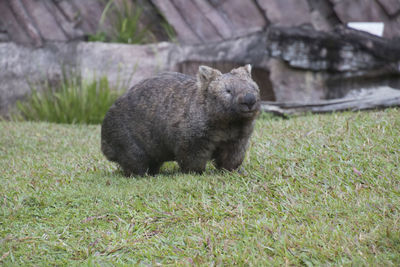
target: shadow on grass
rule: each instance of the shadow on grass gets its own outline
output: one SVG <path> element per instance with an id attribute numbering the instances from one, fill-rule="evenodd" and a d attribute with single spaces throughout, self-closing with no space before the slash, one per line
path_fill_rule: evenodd
<path id="1" fill-rule="evenodd" d="M 201 174 L 195 173 L 185 173 L 180 170 L 179 165 L 174 160 L 170 162 L 165 162 L 160 169 L 160 172 L 154 175 L 144 174 L 146 175 L 137 175 L 125 176 L 125 175 L 121 167 L 119 165 L 116 169 L 108 171 L 104 170 L 100 173 L 105 177 L 116 179 L 122 179 L 120 178 L 129 179 L 134 179 L 138 180 L 152 178 L 172 178 L 178 176 L 184 176 L 188 175 L 193 176 L 219 176 L 224 175 L 227 173 L 237 173 L 242 174 L 241 171 L 235 171 L 231 172 L 224 170 L 219 170 L 215 168 L 211 161 L 208 163 L 205 171 Z"/>

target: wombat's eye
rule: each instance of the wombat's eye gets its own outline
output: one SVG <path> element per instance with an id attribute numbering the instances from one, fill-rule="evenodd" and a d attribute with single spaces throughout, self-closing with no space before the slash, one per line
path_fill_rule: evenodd
<path id="1" fill-rule="evenodd" d="M 231 89 L 226 89 L 226 91 L 228 94 L 232 94 L 232 93 Z"/>

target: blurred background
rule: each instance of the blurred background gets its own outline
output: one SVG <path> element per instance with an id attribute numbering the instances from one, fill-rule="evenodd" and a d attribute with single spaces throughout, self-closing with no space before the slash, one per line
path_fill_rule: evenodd
<path id="1" fill-rule="evenodd" d="M 0 0 L 0 114 L 7 117 L 18 102 L 34 97 L 39 104 L 56 102 L 52 95 L 57 94 L 69 99 L 73 93 L 88 102 L 106 101 L 97 105 L 106 108 L 117 96 L 107 91 L 122 92 L 140 80 L 151 76 L 161 71 L 177 71 L 194 75 L 199 65 L 203 64 L 214 67 L 226 72 L 235 67 L 249 63 L 253 65 L 253 77 L 260 86 L 262 99 L 266 101 L 311 103 L 322 100 L 341 98 L 358 91 L 383 87 L 400 88 L 400 0 L 132 0 Z M 35 113 L 32 107 L 24 107 L 19 103 L 20 109 L 27 115 Z M 66 99 L 62 109 L 66 109 L 76 100 Z M 76 107 L 85 104 L 75 103 Z"/>

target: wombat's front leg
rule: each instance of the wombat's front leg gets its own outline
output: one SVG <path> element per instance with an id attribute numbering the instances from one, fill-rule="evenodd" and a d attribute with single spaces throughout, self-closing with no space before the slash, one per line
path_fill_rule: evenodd
<path id="1" fill-rule="evenodd" d="M 207 161 L 211 159 L 211 153 L 208 151 L 200 151 L 196 149 L 197 150 L 193 150 L 188 153 L 184 153 L 179 156 L 178 156 L 177 160 L 182 172 L 187 173 L 191 172 L 200 173 L 204 172 L 206 167 Z"/>
<path id="2" fill-rule="evenodd" d="M 215 159 L 216 167 L 219 169 L 225 169 L 229 171 L 237 169 L 242 163 L 244 159 L 246 150 L 247 149 L 248 139 L 241 139 L 234 142 L 226 142 L 219 145 L 213 154 L 213 158 Z"/>
<path id="3" fill-rule="evenodd" d="M 178 160 L 178 163 L 180 167 L 182 172 L 187 173 L 193 172 L 197 173 L 201 173 L 205 171 L 207 160 L 208 159 L 201 159 L 197 157 L 196 158 L 192 157 L 187 157 L 187 158 L 182 160 Z"/>

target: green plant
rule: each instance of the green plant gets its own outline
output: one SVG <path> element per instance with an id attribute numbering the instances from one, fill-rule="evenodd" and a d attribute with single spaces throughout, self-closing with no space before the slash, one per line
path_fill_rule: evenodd
<path id="1" fill-rule="evenodd" d="M 175 30 L 172 25 L 166 21 L 161 24 L 161 25 L 165 32 L 168 37 L 168 39 L 172 42 L 177 43 L 178 41 L 177 36 Z"/>
<path id="2" fill-rule="evenodd" d="M 91 82 L 83 81 L 79 75 L 73 74 L 68 75 L 64 73 L 59 85 L 53 88 L 47 80 L 43 85 L 43 89 L 39 90 L 37 85 L 32 87 L 32 95 L 26 102 L 17 102 L 17 109 L 19 112 L 19 117 L 27 120 L 36 121 L 45 121 L 59 123 L 75 123 L 96 124 L 101 123 L 106 112 L 119 95 L 118 91 L 111 89 L 107 78 L 102 76 L 99 80 L 95 79 Z"/>
<path id="3" fill-rule="evenodd" d="M 142 13 L 142 9 L 137 5 L 135 0 L 133 4 L 127 0 L 123 0 L 121 4 L 117 4 L 115 0 L 109 0 L 105 7 L 100 20 L 100 29 L 107 17 L 109 17 L 112 25 L 111 32 L 108 34 L 100 30 L 94 35 L 89 36 L 89 41 L 115 42 L 119 43 L 138 44 L 142 44 L 148 42 L 152 35 L 147 26 L 143 27 L 140 23 Z M 115 16 L 109 16 L 110 13 Z"/>

